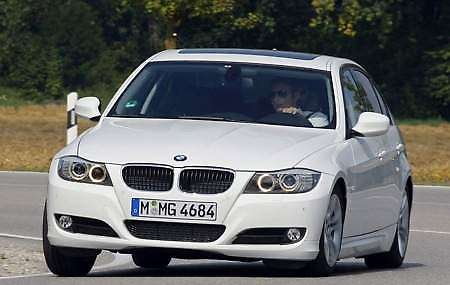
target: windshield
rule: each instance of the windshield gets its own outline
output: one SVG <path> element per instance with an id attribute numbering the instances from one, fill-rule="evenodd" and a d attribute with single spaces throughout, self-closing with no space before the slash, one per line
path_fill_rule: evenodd
<path id="1" fill-rule="evenodd" d="M 228 121 L 283 125 L 290 126 L 324 128 L 334 128 L 334 102 L 329 73 L 325 72 L 266 65 L 257 65 L 237 63 L 162 62 L 147 64 L 129 85 L 115 104 L 108 115 L 114 117 L 153 118 L 208 120 Z"/>

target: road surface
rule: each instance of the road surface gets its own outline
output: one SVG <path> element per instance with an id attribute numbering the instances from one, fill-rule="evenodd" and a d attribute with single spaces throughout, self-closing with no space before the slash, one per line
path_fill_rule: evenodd
<path id="1" fill-rule="evenodd" d="M 450 188 L 440 187 L 422 187 L 416 186 L 415 191 L 409 249 L 403 267 L 393 270 L 368 270 L 362 260 L 348 259 L 339 262 L 334 276 L 323 278 L 311 278 L 301 273 L 290 273 L 268 270 L 259 262 L 251 263 L 199 260 L 194 261 L 174 260 L 165 270 L 146 270 L 135 267 L 128 255 L 114 255 L 106 262 L 95 267 L 94 271 L 86 278 L 61 278 L 48 273 L 12 277 L 0 278 L 0 285 L 7 284 L 96 284 L 101 285 L 128 284 L 174 284 L 178 285 L 189 284 L 278 284 L 282 285 L 295 284 L 408 284 L 450 284 Z M 29 243 L 31 247 L 39 247 L 41 232 L 41 219 L 46 190 L 46 174 L 24 173 L 10 173 L 2 172 L 0 176 L 0 237 L 21 243 Z"/>

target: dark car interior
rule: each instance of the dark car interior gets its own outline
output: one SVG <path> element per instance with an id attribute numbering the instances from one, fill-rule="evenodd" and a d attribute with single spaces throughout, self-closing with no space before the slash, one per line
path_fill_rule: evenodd
<path id="1" fill-rule="evenodd" d="M 166 63 L 150 65 L 137 76 L 117 102 L 109 115 L 113 116 L 163 118 L 214 118 L 226 120 L 272 124 L 306 127 L 312 127 L 311 123 L 301 114 L 294 115 L 276 112 L 271 103 L 271 88 L 275 78 L 286 78 L 304 94 L 298 103 L 303 111 L 320 112 L 326 115 L 330 122 L 330 104 L 329 77 L 321 73 L 272 67 L 232 64 L 215 63 L 211 64 L 186 64 Z"/>

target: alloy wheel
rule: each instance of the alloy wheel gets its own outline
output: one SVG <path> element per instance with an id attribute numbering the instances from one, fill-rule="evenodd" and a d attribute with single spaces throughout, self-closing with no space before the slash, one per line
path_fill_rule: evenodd
<path id="1" fill-rule="evenodd" d="M 338 258 L 340 250 L 342 235 L 343 228 L 342 213 L 342 209 L 340 200 L 337 195 L 333 194 L 331 197 L 330 201 L 326 215 L 324 226 L 324 251 L 326 260 L 329 266 L 334 266 Z"/>
<path id="2" fill-rule="evenodd" d="M 397 233 L 398 239 L 399 252 L 402 258 L 403 257 L 405 256 L 408 241 L 409 233 L 409 205 L 408 198 L 406 192 L 403 192 L 403 193 L 400 212 L 397 229 L 398 235 Z"/>

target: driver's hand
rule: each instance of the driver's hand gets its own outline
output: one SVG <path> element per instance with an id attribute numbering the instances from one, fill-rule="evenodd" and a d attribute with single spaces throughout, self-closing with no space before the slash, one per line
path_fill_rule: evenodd
<path id="1" fill-rule="evenodd" d="M 300 108 L 292 107 L 281 107 L 283 108 L 278 108 L 277 111 L 282 113 L 286 113 L 295 115 L 296 114 L 302 114 L 302 110 Z"/>

